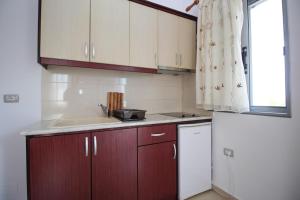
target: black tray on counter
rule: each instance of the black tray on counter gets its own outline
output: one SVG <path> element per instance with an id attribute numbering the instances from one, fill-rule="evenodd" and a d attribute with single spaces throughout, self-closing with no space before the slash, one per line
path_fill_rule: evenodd
<path id="1" fill-rule="evenodd" d="M 140 121 L 145 119 L 145 116 L 146 110 L 130 109 L 121 109 L 117 110 L 114 110 L 113 112 L 113 116 L 123 121 Z"/>

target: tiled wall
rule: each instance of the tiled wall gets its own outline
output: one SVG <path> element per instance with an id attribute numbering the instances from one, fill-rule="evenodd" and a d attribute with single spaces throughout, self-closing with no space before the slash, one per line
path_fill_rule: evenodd
<path id="1" fill-rule="evenodd" d="M 200 109 L 197 109 L 196 106 L 196 86 L 195 88 L 196 82 L 196 77 L 195 73 L 190 73 L 192 74 L 185 74 L 183 77 L 183 93 L 182 108 L 184 112 L 196 113 L 203 114 L 209 114 L 209 112 L 206 112 Z"/>
<path id="2" fill-rule="evenodd" d="M 107 92 L 112 91 L 125 93 L 125 106 L 129 108 L 146 109 L 150 113 L 172 112 L 177 111 L 182 111 L 182 99 L 183 85 L 182 76 L 148 74 L 124 72 L 101 70 L 50 66 L 48 69 L 43 71 L 43 79 L 42 98 L 43 102 L 42 111 L 43 120 L 60 118 L 85 117 L 92 117 L 104 115 L 97 105 L 101 103 L 106 105 L 107 101 Z"/>
<path id="3" fill-rule="evenodd" d="M 183 76 L 183 100 L 182 104 L 183 110 L 186 112 L 195 112 L 196 104 L 195 84 L 195 74 L 187 74 Z"/>

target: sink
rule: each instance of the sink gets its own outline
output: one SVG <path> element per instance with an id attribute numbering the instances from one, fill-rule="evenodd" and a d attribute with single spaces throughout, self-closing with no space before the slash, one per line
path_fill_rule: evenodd
<path id="1" fill-rule="evenodd" d="M 60 119 L 56 121 L 53 125 L 53 127 L 61 127 L 78 126 L 83 126 L 92 125 L 103 124 L 120 123 L 121 123 L 121 121 L 113 117 L 97 117 L 93 118 L 80 118 L 64 119 Z"/>

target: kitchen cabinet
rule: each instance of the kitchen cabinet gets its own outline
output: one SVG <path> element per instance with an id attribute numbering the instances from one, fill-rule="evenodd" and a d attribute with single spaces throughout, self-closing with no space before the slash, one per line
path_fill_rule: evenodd
<path id="1" fill-rule="evenodd" d="M 81 134 L 77 134 L 58 136 L 40 137 L 28 139 L 27 143 L 28 174 L 29 178 L 28 187 L 29 200 L 64 200 L 68 199 L 77 200 L 89 199 L 96 200 L 114 200 L 118 199 L 127 200 L 137 200 L 137 129 L 122 129 L 118 130 Z"/>
<path id="2" fill-rule="evenodd" d="M 159 63 L 158 61 L 159 66 L 170 67 L 179 67 L 178 54 L 178 34 L 179 30 L 178 23 L 178 17 L 174 15 L 160 11 L 159 10 L 158 25 L 158 51 Z"/>
<path id="3" fill-rule="evenodd" d="M 136 3 L 130 2 L 130 65 L 157 69 L 157 45 L 158 15 L 158 11 L 152 8 L 147 7 Z"/>
<path id="4" fill-rule="evenodd" d="M 179 22 L 179 41 L 178 39 L 179 45 L 179 60 L 180 68 L 187 69 L 195 69 L 196 63 L 196 23 L 193 21 L 188 19 L 182 18 L 178 18 Z"/>
<path id="5" fill-rule="evenodd" d="M 138 199 L 145 200 L 177 200 L 177 194 L 176 159 L 176 142 L 174 141 L 172 142 L 167 142 L 145 146 L 139 147 L 138 152 L 138 182 L 139 186 L 138 195 Z"/>
<path id="6" fill-rule="evenodd" d="M 177 158 L 176 135 L 176 125 L 171 124 L 169 125 L 156 125 L 145 127 L 138 128 L 138 199 L 147 200 L 176 200 L 177 196 Z"/>
<path id="7" fill-rule="evenodd" d="M 92 167 L 92 192 L 93 200 L 115 200 L 119 199 L 126 200 L 137 200 L 137 149 L 136 145 L 137 141 L 137 129 L 122 129 L 118 130 L 107 131 L 96 133 L 98 132 L 93 133 L 93 142 L 94 146 L 93 150 Z"/>
<path id="8" fill-rule="evenodd" d="M 43 0 L 41 4 L 41 9 L 40 13 L 41 17 L 40 22 L 40 57 L 51 58 L 81 61 L 89 61 L 89 41 L 90 9 L 90 1 L 74 0 Z"/>
<path id="9" fill-rule="evenodd" d="M 149 126 L 138 128 L 138 146 L 141 146 L 146 145 L 159 143 L 171 141 L 175 141 L 177 136 L 176 137 L 177 130 L 175 129 L 177 129 L 176 125 L 172 124 L 167 124 L 165 125 L 161 125 Z"/>
<path id="10" fill-rule="evenodd" d="M 176 200 L 177 196 L 177 128 L 176 124 L 164 124 L 162 125 L 149 125 L 145 127 L 104 130 L 97 131 L 89 133 L 70 133 L 42 136 L 30 136 L 26 138 L 27 146 L 28 192 L 28 200 L 63 200 L 67 199 L 78 200 L 114 200 L 118 199 L 127 200 Z"/>
<path id="11" fill-rule="evenodd" d="M 147 1 L 135 0 L 126 1 L 122 0 L 89 0 L 85 1 L 73 0 L 39 0 L 41 6 L 40 10 L 39 29 L 39 63 L 44 66 L 51 65 L 78 67 L 149 73 L 157 73 L 158 66 L 192 69 L 195 67 L 196 25 L 196 17 L 191 16 Z"/>
<path id="12" fill-rule="evenodd" d="M 120 65 L 129 65 L 129 1 L 121 0 L 91 0 L 91 39 L 90 37 L 91 45 L 91 55 L 90 57 L 92 62 L 101 63 L 115 64 Z"/>
<path id="13" fill-rule="evenodd" d="M 158 51 L 159 61 L 158 65 L 164 67 L 171 67 L 187 69 L 194 69 L 196 60 L 196 22 L 191 20 L 180 17 L 163 12 L 159 12 L 159 17 L 158 24 L 159 22 L 158 30 Z"/>
<path id="14" fill-rule="evenodd" d="M 90 173 L 91 171 L 90 153 L 88 152 L 89 144 L 89 134 L 76 134 L 74 135 L 69 135 L 33 138 L 28 140 L 28 178 L 29 200 L 65 200 L 70 199 L 74 200 L 91 199 L 90 187 L 91 179 Z"/>

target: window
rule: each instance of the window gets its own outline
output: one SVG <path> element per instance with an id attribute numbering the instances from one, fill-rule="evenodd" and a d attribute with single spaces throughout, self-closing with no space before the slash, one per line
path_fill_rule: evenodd
<path id="1" fill-rule="evenodd" d="M 245 66 L 245 71 L 247 78 L 249 91 L 250 105 L 251 112 L 269 115 L 290 116 L 289 77 L 287 28 L 286 9 L 286 0 L 248 0 L 247 7 L 247 12 L 245 12 L 245 17 L 246 21 L 244 29 L 244 35 L 246 39 L 243 43 L 246 45 L 243 48 L 243 59 Z"/>

